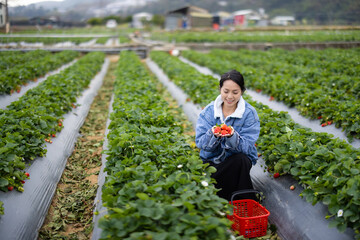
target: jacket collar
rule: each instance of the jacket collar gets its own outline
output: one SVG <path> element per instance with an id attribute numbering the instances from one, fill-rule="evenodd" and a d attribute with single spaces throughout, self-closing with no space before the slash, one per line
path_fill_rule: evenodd
<path id="1" fill-rule="evenodd" d="M 220 118 L 222 122 L 224 121 L 223 116 L 222 110 L 222 106 L 223 100 L 221 99 L 221 95 L 219 95 L 216 99 L 214 103 L 214 118 Z M 237 102 L 237 107 L 234 113 L 233 113 L 229 116 L 236 118 L 242 118 L 243 115 L 245 111 L 245 102 L 242 96 L 241 97 L 238 103 Z"/>

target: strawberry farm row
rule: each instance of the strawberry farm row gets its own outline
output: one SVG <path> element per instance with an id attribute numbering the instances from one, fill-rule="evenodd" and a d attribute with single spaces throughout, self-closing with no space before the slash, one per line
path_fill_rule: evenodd
<path id="1" fill-rule="evenodd" d="M 22 43 L 20 42 L 29 43 L 42 43 L 46 45 L 50 45 L 58 43 L 67 42 L 71 42 L 77 45 L 96 39 L 96 43 L 99 44 L 105 44 L 109 38 L 110 37 L 101 37 L 97 38 L 93 37 L 0 37 L 0 44 L 17 43 Z M 129 37 L 120 36 L 118 37 L 121 43 L 129 42 Z"/>
<path id="2" fill-rule="evenodd" d="M 174 41 L 178 43 L 184 42 L 188 43 L 195 42 L 201 43 L 206 42 L 252 42 L 250 43 L 259 42 L 320 42 L 343 41 L 360 41 L 360 31 L 352 30 L 346 30 L 342 31 L 254 31 L 216 32 L 191 32 L 185 31 L 163 32 L 151 32 L 151 40 L 159 40 L 167 42 L 172 42 Z"/>
<path id="3" fill-rule="evenodd" d="M 332 139 L 330 134 L 313 132 L 295 123 L 287 113 L 274 111 L 262 104 L 251 100 L 248 95 L 244 98 L 255 107 L 261 121 L 261 130 L 259 140 L 257 141 L 258 149 L 262 154 L 269 172 L 279 172 L 283 175 L 290 174 L 306 189 L 300 194 L 313 204 L 321 202 L 328 206 L 329 213 L 327 218 L 331 218 L 330 226 L 336 226 L 340 231 L 344 231 L 348 227 L 353 228 L 358 235 L 360 230 L 359 212 L 360 206 L 360 175 L 360 150 L 354 148 L 344 141 L 337 139 Z M 203 107 L 217 97 L 218 80 L 208 75 L 201 74 L 196 70 L 178 59 L 166 53 L 153 51 L 149 56 L 161 67 L 171 80 L 186 92 L 193 102 L 199 104 Z M 343 211 L 344 215 L 340 217 L 335 217 L 339 210 Z M 222 68 L 222 72 L 228 70 L 228 66 Z"/>
<path id="4" fill-rule="evenodd" d="M 7 57 L 4 55 L 0 57 L 0 62 L 8 62 L 11 60 L 16 60 L 11 63 L 11 67 L 3 70 L 0 74 L 0 94 L 10 94 L 16 91 L 20 91 L 22 85 L 26 84 L 30 81 L 36 81 L 36 79 L 44 75 L 50 71 L 54 70 L 58 68 L 64 64 L 69 62 L 79 56 L 78 52 L 69 50 L 60 52 L 56 54 L 52 54 L 48 51 L 42 50 L 35 50 L 37 51 L 26 53 L 16 55 L 16 59 Z"/>
<path id="5" fill-rule="evenodd" d="M 3 71 L 12 68 L 13 66 L 21 64 L 26 62 L 30 60 L 30 59 L 37 58 L 50 54 L 51 53 L 46 51 L 40 50 L 36 50 L 34 51 L 30 51 L 26 53 L 24 53 L 20 51 L 12 51 L 0 52 L 0 70 Z"/>
<path id="6" fill-rule="evenodd" d="M 107 209 L 107 213 L 99 222 L 102 232 L 102 238 L 111 239 L 229 239 L 230 221 L 224 216 L 228 211 L 228 205 L 227 201 L 217 196 L 210 176 L 214 168 L 205 168 L 196 150 L 191 147 L 183 132 L 183 126 L 176 121 L 167 102 L 158 93 L 157 82 L 133 52 L 122 52 L 119 61 L 117 77 L 115 81 L 113 111 L 110 116 L 109 135 L 108 133 L 109 147 L 106 167 L 107 177 L 102 192 L 102 200 Z"/>
<path id="7" fill-rule="evenodd" d="M 342 50 L 336 49 L 329 49 L 322 51 L 314 51 L 303 49 L 292 52 L 276 49 L 268 51 L 257 51 L 243 50 L 235 51 L 213 50 L 208 54 L 204 54 L 193 51 L 185 51 L 182 55 L 190 60 L 201 65 L 205 65 L 215 72 L 220 74 L 225 69 L 242 69 L 242 71 L 248 81 L 248 86 L 258 91 L 262 91 L 277 100 L 282 101 L 291 107 L 296 107 L 301 114 L 312 119 L 321 119 L 323 126 L 334 123 L 336 127 L 341 128 L 345 131 L 349 139 L 356 138 L 360 138 L 360 81 L 359 48 Z"/>
<path id="8" fill-rule="evenodd" d="M 98 52 L 88 53 L 73 65 L 57 74 L 51 76 L 34 88 L 28 91 L 16 101 L 12 102 L 5 110 L 0 110 L 0 124 L 1 128 L 0 135 L 0 190 L 5 191 L 9 191 L 14 188 L 19 191 L 23 191 L 24 180 L 29 177 L 23 172 L 27 164 L 31 164 L 31 161 L 46 154 L 46 142 L 51 142 L 51 137 L 56 137 L 56 133 L 61 131 L 62 127 L 62 116 L 75 107 L 76 98 L 81 95 L 82 91 L 87 88 L 91 80 L 100 69 L 104 61 L 105 54 Z"/>
<path id="9" fill-rule="evenodd" d="M 41 42 L 47 45 L 48 44 L 53 44 L 63 42 L 70 41 L 76 44 L 78 44 L 90 41 L 91 40 L 95 38 L 91 37 L 73 37 L 69 38 L 59 37 L 1 37 L 0 39 L 0 43 L 18 43 L 22 42 L 31 43 L 36 43 Z"/>

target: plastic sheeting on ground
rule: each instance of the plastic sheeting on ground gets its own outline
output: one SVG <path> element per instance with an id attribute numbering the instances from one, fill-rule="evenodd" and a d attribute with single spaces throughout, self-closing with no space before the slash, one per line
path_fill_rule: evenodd
<path id="1" fill-rule="evenodd" d="M 36 82 L 31 81 L 25 86 L 26 85 L 21 86 L 21 90 L 19 93 L 15 92 L 13 94 L 9 95 L 0 95 L 0 108 L 2 109 L 6 109 L 6 107 L 12 103 L 12 102 L 17 100 L 29 90 L 37 86 L 42 82 L 46 80 L 49 76 L 56 74 L 74 64 L 77 60 L 74 60 L 69 63 L 64 65 L 58 69 L 50 72 L 48 73 L 43 77 L 38 78 Z"/>
<path id="2" fill-rule="evenodd" d="M 96 196 L 94 202 L 95 208 L 94 206 L 93 225 L 92 239 L 95 240 L 100 239 L 101 234 L 102 230 L 99 226 L 99 219 L 105 215 L 107 211 L 106 207 L 103 206 L 102 199 L 102 188 L 105 182 L 105 177 L 106 179 L 107 173 L 103 170 L 106 166 L 106 158 L 109 156 L 106 154 L 102 154 L 102 164 L 98 177 L 98 187 Z M 106 136 L 108 135 L 109 131 L 108 127 L 111 121 L 109 117 L 108 119 L 106 125 L 105 136 L 103 146 L 103 150 L 108 150 L 108 140 Z M 109 107 L 109 113 L 108 115 L 110 116 L 113 110 L 112 106 L 114 99 L 114 95 L 113 95 L 110 102 Z"/>
<path id="3" fill-rule="evenodd" d="M 349 228 L 345 233 L 341 233 L 335 228 L 328 228 L 329 221 L 325 219 L 328 211 L 326 206 L 321 203 L 316 204 L 315 206 L 298 196 L 303 189 L 291 176 L 286 176 L 276 179 L 271 178 L 268 172 L 264 171 L 265 162 L 260 158 L 255 166 L 251 170 L 251 176 L 254 184 L 254 188 L 264 193 L 266 199 L 263 204 L 270 212 L 269 221 L 277 226 L 277 233 L 281 239 L 288 240 L 298 239 L 311 240 L 316 239 L 339 240 L 347 240 L 354 239 L 354 232 Z M 156 75 L 160 82 L 163 82 L 166 87 L 170 86 L 169 90 L 172 95 L 184 109 L 190 120 L 195 126 L 197 117 L 201 111 L 200 107 L 196 106 L 190 102 L 184 103 L 183 99 L 186 99 L 185 93 L 177 87 L 173 87 L 165 73 L 151 60 L 147 59 L 146 63 L 154 74 Z M 210 70 L 203 68 L 199 68 L 193 64 L 201 72 L 206 74 L 213 75 Z M 290 185 L 295 185 L 296 187 L 294 191 L 289 190 Z M 204 72 L 206 69 L 207 73 Z"/>
<path id="4" fill-rule="evenodd" d="M 5 193 L 0 191 L 0 200 L 4 202 L 5 214 L 0 217 L 0 238 L 3 240 L 18 240 L 37 239 L 38 235 L 38 231 L 41 227 L 45 219 L 58 183 L 65 167 L 68 158 L 71 154 L 78 137 L 80 128 L 84 123 L 93 100 L 102 84 L 103 79 L 107 71 L 109 64 L 109 60 L 105 58 L 105 61 L 100 72 L 92 80 L 88 89 L 84 90 L 83 95 L 76 100 L 80 106 L 75 109 L 71 112 L 64 115 L 65 118 L 63 122 L 64 127 L 60 133 L 58 133 L 52 144 L 47 143 L 47 153 L 45 157 L 35 159 L 31 165 L 26 170 L 30 175 L 30 179 L 26 180 L 23 193 L 15 191 Z"/>

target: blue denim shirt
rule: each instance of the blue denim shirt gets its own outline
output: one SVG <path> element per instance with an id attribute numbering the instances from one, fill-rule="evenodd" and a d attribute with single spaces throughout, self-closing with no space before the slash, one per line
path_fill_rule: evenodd
<path id="1" fill-rule="evenodd" d="M 196 126 L 196 136 L 195 141 L 197 146 L 200 150 L 200 156 L 202 160 L 211 161 L 217 164 L 225 160 L 225 158 L 237 153 L 245 153 L 255 166 L 258 158 L 257 151 L 255 144 L 259 136 L 260 130 L 260 122 L 256 110 L 242 98 L 239 102 L 235 113 L 229 116 L 225 119 L 223 119 L 222 110 L 219 110 L 219 101 L 221 105 L 221 98 L 219 95 L 218 98 L 205 107 L 200 114 Z M 232 126 L 234 129 L 234 134 L 230 137 L 220 138 L 216 138 L 212 132 L 211 128 L 217 124 L 219 125 L 223 123 Z"/>

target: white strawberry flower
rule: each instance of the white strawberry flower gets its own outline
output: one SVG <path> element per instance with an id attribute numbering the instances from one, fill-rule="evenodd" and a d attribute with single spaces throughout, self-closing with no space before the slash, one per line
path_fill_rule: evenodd
<path id="1" fill-rule="evenodd" d="M 225 216 L 225 213 L 220 211 L 218 211 L 218 214 L 222 216 Z"/>
<path id="2" fill-rule="evenodd" d="M 339 217 L 342 217 L 343 215 L 343 210 L 341 209 L 339 209 L 337 213 L 338 218 Z"/>
<path id="3" fill-rule="evenodd" d="M 182 168 L 183 166 L 184 165 L 180 164 L 176 167 L 178 168 Z"/>
<path id="4" fill-rule="evenodd" d="M 209 185 L 207 181 L 202 181 L 201 184 L 205 187 L 207 187 Z"/>

